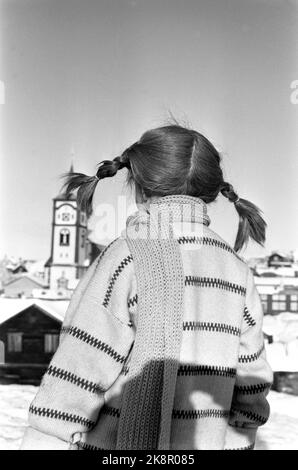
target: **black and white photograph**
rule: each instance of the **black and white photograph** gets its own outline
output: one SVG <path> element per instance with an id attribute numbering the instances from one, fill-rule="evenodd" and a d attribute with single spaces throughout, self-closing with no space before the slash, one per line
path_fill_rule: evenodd
<path id="1" fill-rule="evenodd" d="M 298 450 L 298 0 L 0 0 L 0 427 L 0 451 L 97 451 L 96 464 L 121 464 L 132 467 L 141 463 L 197 465 L 198 451 Z"/>

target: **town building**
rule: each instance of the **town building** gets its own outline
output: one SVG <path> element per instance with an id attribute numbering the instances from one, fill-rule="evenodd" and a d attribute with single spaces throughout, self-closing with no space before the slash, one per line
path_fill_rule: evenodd
<path id="1" fill-rule="evenodd" d="M 283 312 L 289 312 L 298 314 L 298 288 L 293 288 L 291 289 L 285 289 L 273 294 L 266 294 L 264 293 L 260 294 L 261 299 L 264 313 L 266 315 L 275 315 L 279 314 Z"/>
<path id="2" fill-rule="evenodd" d="M 280 253 L 276 252 L 273 252 L 268 258 L 268 267 L 280 268 L 281 267 L 291 267 L 294 261 L 293 257 L 289 255 L 284 255 Z"/>
<path id="3" fill-rule="evenodd" d="M 69 303 L 68 301 L 47 301 L 31 299 L 16 299 L 0 298 L 0 384 L 11 383 L 38 384 L 58 346 L 60 330 L 63 319 Z"/>

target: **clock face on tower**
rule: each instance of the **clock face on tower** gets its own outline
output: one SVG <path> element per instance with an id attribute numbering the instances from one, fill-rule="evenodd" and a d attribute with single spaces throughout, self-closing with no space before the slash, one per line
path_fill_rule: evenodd
<path id="1" fill-rule="evenodd" d="M 69 204 L 63 204 L 58 208 L 56 209 L 55 218 L 55 222 L 56 224 L 67 225 L 72 225 L 76 223 L 77 213 L 77 212 L 76 208 Z"/>

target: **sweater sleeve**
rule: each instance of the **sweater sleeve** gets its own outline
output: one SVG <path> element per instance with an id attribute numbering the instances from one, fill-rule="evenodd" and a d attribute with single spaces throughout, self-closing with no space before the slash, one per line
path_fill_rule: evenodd
<path id="1" fill-rule="evenodd" d="M 246 450 L 253 449 L 255 444 L 256 433 L 259 426 L 265 424 L 269 417 L 270 407 L 266 398 L 272 384 L 273 374 L 270 366 L 267 362 L 262 328 L 263 320 L 263 313 L 261 301 L 255 285 L 253 275 L 249 268 L 246 293 L 246 301 L 244 309 L 237 370 L 228 429 L 226 437 L 225 449 L 234 450 Z"/>
<path id="2" fill-rule="evenodd" d="M 128 356 L 134 340 L 134 330 L 131 325 L 128 307 L 128 300 L 131 295 L 131 272 L 128 268 L 132 260 L 129 254 L 123 252 L 123 243 L 117 243 L 91 265 L 75 291 L 68 308 L 61 330 L 59 346 L 50 363 L 35 397 L 29 408 L 29 428 L 26 430 L 21 449 L 50 449 L 72 448 L 72 443 L 76 434 L 90 431 L 96 423 L 100 410 L 104 403 L 104 395 L 120 374 Z"/>

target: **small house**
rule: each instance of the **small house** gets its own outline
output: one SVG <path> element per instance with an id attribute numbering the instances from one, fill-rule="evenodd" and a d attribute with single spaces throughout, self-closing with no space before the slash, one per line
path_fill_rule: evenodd
<path id="1" fill-rule="evenodd" d="M 281 253 L 273 252 L 268 258 L 268 267 L 279 268 L 283 267 L 287 267 L 291 268 L 293 263 L 293 261 L 292 257 L 285 255 L 279 254 Z"/>
<path id="2" fill-rule="evenodd" d="M 13 383 L 38 384 L 58 346 L 61 325 L 69 302 L 65 301 L 47 301 L 31 299 L 5 299 L 0 299 L 0 352 L 2 357 L 0 357 L 0 383 Z"/>
<path id="3" fill-rule="evenodd" d="M 298 289 L 294 287 L 292 288 L 287 288 L 279 291 L 275 293 L 269 294 L 262 293 L 260 296 L 262 303 L 264 314 L 272 315 L 276 315 L 286 311 L 298 314 Z"/>

